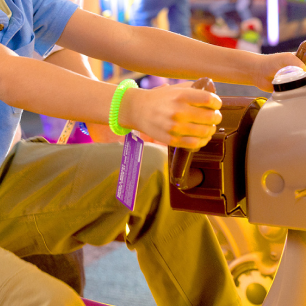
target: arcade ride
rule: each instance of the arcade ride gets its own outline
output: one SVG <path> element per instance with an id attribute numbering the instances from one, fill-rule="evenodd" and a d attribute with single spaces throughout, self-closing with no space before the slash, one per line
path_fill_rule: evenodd
<path id="1" fill-rule="evenodd" d="M 306 271 L 303 260 L 306 256 L 306 225 L 304 221 L 306 186 L 302 176 L 305 169 L 302 158 L 306 148 L 303 141 L 305 130 L 303 126 L 303 97 L 306 93 L 306 73 L 298 67 L 286 67 L 277 73 L 273 82 L 275 90 L 270 99 L 245 97 L 222 97 L 223 105 L 221 109 L 223 119 L 211 141 L 198 151 L 169 147 L 170 198 L 173 209 L 207 214 L 216 234 L 232 274 L 244 306 L 264 305 L 265 306 L 306 305 L 306 295 L 303 289 L 304 284 L 303 277 Z M 214 86 L 210 79 L 202 79 L 194 83 L 195 88 L 214 91 Z M 297 56 L 306 63 L 306 41 L 300 45 Z M 106 305 L 89 300 L 82 299 L 86 305 Z"/>
<path id="2" fill-rule="evenodd" d="M 306 305 L 305 280 L 306 266 L 303 262 L 306 257 L 306 223 L 305 219 L 306 201 L 306 182 L 303 178 L 306 168 L 303 157 L 306 152 L 304 117 L 305 104 L 303 97 L 306 93 L 306 73 L 300 68 L 291 66 L 281 69 L 273 79 L 274 91 L 270 99 L 241 97 L 222 97 L 223 105 L 221 109 L 223 119 L 211 141 L 207 145 L 196 152 L 191 150 L 169 147 L 170 198 L 172 209 L 208 214 L 212 223 L 224 252 L 228 259 L 229 265 L 244 305 L 284 306 L 291 305 Z M 212 86 L 208 79 L 196 81 L 195 88 L 211 90 Z M 305 62 L 306 42 L 300 45 L 297 56 Z M 253 236 L 254 240 L 248 243 L 248 238 Z M 286 239 L 285 246 L 282 252 L 283 240 Z M 236 219 L 219 217 L 241 217 Z M 239 220 L 231 223 L 230 220 Z"/>

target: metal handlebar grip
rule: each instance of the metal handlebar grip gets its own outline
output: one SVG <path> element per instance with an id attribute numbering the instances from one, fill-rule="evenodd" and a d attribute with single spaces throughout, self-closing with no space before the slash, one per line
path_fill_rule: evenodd
<path id="1" fill-rule="evenodd" d="M 296 56 L 302 61 L 304 62 L 302 63 L 306 63 L 306 40 L 304 41 L 300 44 L 296 53 Z"/>

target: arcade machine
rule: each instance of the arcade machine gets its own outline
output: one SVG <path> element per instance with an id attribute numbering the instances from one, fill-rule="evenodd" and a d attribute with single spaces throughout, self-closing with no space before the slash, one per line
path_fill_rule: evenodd
<path id="1" fill-rule="evenodd" d="M 297 67 L 290 66 L 280 70 L 273 79 L 274 91 L 270 99 L 243 97 L 222 97 L 223 105 L 221 109 L 223 119 L 211 141 L 197 152 L 181 148 L 169 147 L 170 202 L 173 209 L 202 213 L 209 215 L 229 264 L 232 273 L 244 305 L 284 306 L 291 305 L 306 305 L 305 281 L 306 269 L 306 218 L 306 180 L 304 176 L 306 169 L 304 158 L 306 151 L 306 129 L 304 116 L 306 89 L 306 72 Z M 210 80 L 205 79 L 195 82 L 195 88 L 211 90 L 212 86 Z M 305 62 L 306 41 L 298 49 L 297 56 Z M 249 242 L 249 236 L 254 240 Z M 285 245 L 282 251 L 284 239 Z"/>

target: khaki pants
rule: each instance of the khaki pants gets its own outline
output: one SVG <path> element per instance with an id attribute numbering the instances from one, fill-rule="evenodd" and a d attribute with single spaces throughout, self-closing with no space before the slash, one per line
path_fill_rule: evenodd
<path id="1" fill-rule="evenodd" d="M 0 259 L 1 263 L 0 268 L 0 306 L 51 306 L 85 306 L 77 294 L 72 288 L 61 281 L 40 270 L 32 264 L 26 262 L 7 250 L 0 248 Z"/>
<path id="2" fill-rule="evenodd" d="M 151 144 L 145 146 L 135 210 L 131 212 L 115 198 L 116 189 L 123 145 L 115 144 L 92 144 L 58 145 L 41 142 L 31 142 L 21 141 L 14 148 L 2 167 L 0 174 L 0 246 L 21 257 L 34 254 L 57 254 L 74 251 L 87 243 L 94 245 L 102 245 L 112 241 L 129 226 L 130 232 L 126 238 L 127 248 L 136 250 L 140 267 L 146 279 L 157 304 L 162 306 L 205 305 L 224 306 L 241 305 L 224 257 L 209 222 L 205 215 L 173 211 L 170 206 L 169 201 L 167 158 L 166 148 Z M 37 282 L 25 283 L 29 290 L 33 285 L 45 289 L 37 276 Z M 0 302 L 3 294 L 10 293 L 1 291 L 2 283 L 6 280 L 0 268 Z M 10 269 L 5 269 L 6 275 L 10 273 Z"/>
<path id="3" fill-rule="evenodd" d="M 83 252 L 83 248 L 82 248 L 70 253 L 53 255 L 49 254 L 41 254 L 26 256 L 21 259 L 33 264 L 43 271 L 61 280 L 67 284 L 77 292 L 80 296 L 84 296 L 85 280 L 85 274 Z"/>

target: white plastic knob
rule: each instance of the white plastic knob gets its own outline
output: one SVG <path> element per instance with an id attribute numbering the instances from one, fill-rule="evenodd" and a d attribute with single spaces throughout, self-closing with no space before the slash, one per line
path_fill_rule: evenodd
<path id="1" fill-rule="evenodd" d="M 283 84 L 295 81 L 306 77 L 306 73 L 302 68 L 295 66 L 288 66 L 279 70 L 276 74 L 272 82 L 272 84 L 276 85 L 279 84 Z"/>

